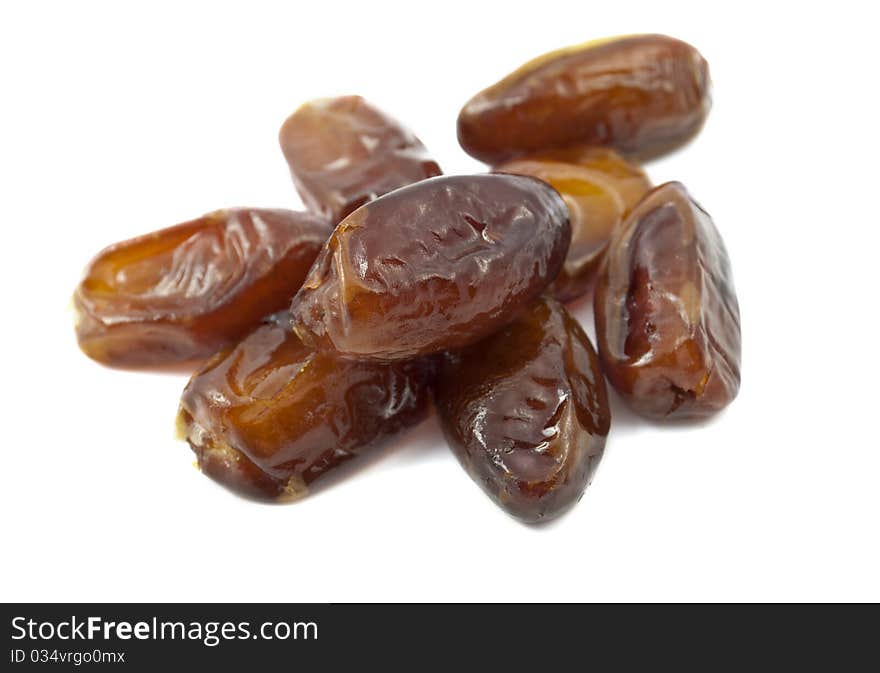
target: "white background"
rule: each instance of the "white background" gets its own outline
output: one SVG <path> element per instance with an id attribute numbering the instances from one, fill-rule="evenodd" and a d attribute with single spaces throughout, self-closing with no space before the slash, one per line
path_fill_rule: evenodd
<path id="1" fill-rule="evenodd" d="M 218 3 L 4 2 L 0 13 L 0 203 L 2 207 L 2 418 L 0 599 L 121 601 L 606 600 L 880 600 L 878 389 L 878 125 L 876 24 L 866 3 L 507 2 Z M 300 207 L 275 138 L 281 122 L 300 102 L 316 97 L 359 92 L 413 128 L 449 174 L 485 170 L 456 146 L 455 116 L 467 97 L 543 51 L 601 36 L 661 31 L 694 43 L 711 62 L 714 108 L 702 135 L 686 149 L 646 167 L 656 182 L 680 178 L 713 215 L 729 247 L 742 311 L 744 350 L 742 394 L 723 415 L 699 428 L 661 428 L 639 421 L 615 403 L 612 435 L 596 479 L 579 505 L 555 525 L 524 527 L 493 506 L 447 451 L 432 419 L 351 477 L 296 505 L 266 506 L 239 499 L 196 472 L 189 448 L 173 438 L 173 420 L 185 377 L 112 371 L 90 361 L 76 349 L 68 300 L 86 263 L 102 246 L 228 205 Z"/>

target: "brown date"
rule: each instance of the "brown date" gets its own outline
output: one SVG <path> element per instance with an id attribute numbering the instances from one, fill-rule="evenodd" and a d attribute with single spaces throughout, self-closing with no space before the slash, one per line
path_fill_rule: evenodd
<path id="1" fill-rule="evenodd" d="M 558 275 L 571 238 L 567 210 L 559 194 L 546 183 L 530 177 L 490 174 L 473 176 L 436 177 L 392 192 L 358 209 L 336 227 L 291 306 L 294 328 L 305 343 L 313 347 L 334 349 L 347 356 L 389 360 L 401 359 L 464 346 L 496 331 L 539 294 Z"/>
<path id="2" fill-rule="evenodd" d="M 465 105 L 458 118 L 458 136 L 461 146 L 472 156 L 491 164 L 519 155 L 578 144 L 612 147 L 622 152 L 644 158 L 657 155 L 687 141 L 700 129 L 710 109 L 708 65 L 696 49 L 684 42 L 662 35 L 637 35 L 596 41 L 545 54 L 524 65 L 502 80 L 478 94 Z"/>
<path id="3" fill-rule="evenodd" d="M 81 349 L 92 359 L 114 366 L 160 366 L 208 358 L 221 347 L 238 339 L 268 314 L 286 306 L 299 287 L 331 230 L 327 221 L 309 213 L 279 210 L 237 208 L 220 210 L 191 221 L 110 246 L 92 260 L 73 296 L 77 315 L 76 332 Z"/>
<path id="4" fill-rule="evenodd" d="M 530 175 L 546 181 L 559 192 L 568 207 L 572 233 L 570 246 L 562 271 L 548 291 L 561 301 L 570 301 L 586 293 L 591 287 L 612 231 L 628 212 L 651 187 L 650 182 L 641 167 L 626 160 L 613 150 L 606 148 L 579 147 L 552 151 L 512 160 L 495 167 L 496 172 Z"/>
<path id="5" fill-rule="evenodd" d="M 526 522 L 546 521 L 560 514 L 580 499 L 601 458 L 611 423 L 605 384 L 595 351 L 580 326 L 557 301 L 543 297 L 497 333 L 457 354 L 448 355 L 441 364 L 436 389 L 437 406 L 445 436 L 469 475 L 507 512 Z"/>
<path id="6" fill-rule="evenodd" d="M 439 166 L 429 157 L 426 149 L 416 136 L 393 119 L 357 95 L 317 100 L 304 104 L 285 121 L 278 136 L 295 184 L 307 207 L 328 217 L 335 224 L 361 205 L 381 195 L 398 188 L 441 173 Z"/>
<path id="7" fill-rule="evenodd" d="M 427 412 L 427 388 L 434 365 L 424 360 L 390 364 L 371 363 L 339 359 L 327 352 L 317 352 L 304 346 L 288 328 L 286 315 L 269 318 L 236 345 L 217 354 L 194 375 L 183 393 L 177 425 L 197 456 L 199 467 L 206 475 L 240 494 L 262 499 L 289 500 L 303 497 L 314 480 L 376 446 L 380 441 L 423 419 Z"/>
<path id="8" fill-rule="evenodd" d="M 682 184 L 673 182 L 655 188 L 638 204 L 612 238 L 605 265 L 596 286 L 595 309 L 598 348 L 603 367 L 611 383 L 634 409 L 649 418 L 701 418 L 715 413 L 733 400 L 739 389 L 741 340 L 739 311 L 728 258 L 723 242 L 709 215 L 690 197 Z"/>

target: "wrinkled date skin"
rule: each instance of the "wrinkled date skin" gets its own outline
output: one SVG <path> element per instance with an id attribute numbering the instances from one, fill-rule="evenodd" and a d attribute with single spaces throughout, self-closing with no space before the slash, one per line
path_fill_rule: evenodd
<path id="1" fill-rule="evenodd" d="M 458 135 L 461 146 L 474 157 L 491 164 L 519 155 L 578 144 L 612 147 L 626 154 L 646 158 L 658 155 L 686 142 L 700 129 L 710 109 L 708 65 L 696 49 L 684 42 L 663 35 L 638 35 L 596 41 L 546 54 L 524 65 L 504 79 L 478 94 L 465 105 L 458 118 Z"/>
<path id="2" fill-rule="evenodd" d="M 736 396 L 740 382 L 741 337 L 739 311 L 726 249 L 710 217 L 690 196 L 682 184 L 671 182 L 656 188 L 641 201 L 613 237 L 595 295 L 595 314 L 600 358 L 609 380 L 636 411 L 652 419 L 697 419 L 711 415 L 729 404 Z"/>
<path id="3" fill-rule="evenodd" d="M 93 359 L 112 366 L 160 366 L 202 360 L 244 335 L 266 315 L 285 307 L 300 286 L 332 228 L 327 221 L 312 214 L 282 210 L 252 209 L 231 209 L 217 211 L 185 223 L 113 245 L 103 251 L 90 263 L 73 297 L 77 316 L 76 332 L 81 349 Z"/>
<path id="4" fill-rule="evenodd" d="M 468 345 L 498 330 L 547 287 L 560 271 L 571 238 L 567 210 L 559 194 L 547 184 L 531 177 L 492 174 L 433 178 L 395 191 L 362 207 L 338 225 L 291 305 L 294 329 L 310 347 L 333 349 L 346 356 L 387 360 L 403 359 Z"/>
<path id="5" fill-rule="evenodd" d="M 416 136 L 393 119 L 357 95 L 312 101 L 302 106 L 284 122 L 278 137 L 295 184 L 307 207 L 326 216 L 335 224 L 361 205 L 385 193 L 441 173 L 439 166 L 429 157 L 426 149 Z"/>
<path id="6" fill-rule="evenodd" d="M 557 301 L 544 297 L 530 306 L 519 318 L 489 338 L 441 361 L 435 397 L 445 436 L 470 476 L 506 511 L 525 522 L 547 521 L 557 516 L 579 500 L 599 463 L 610 427 L 610 415 L 606 388 L 595 351 L 580 326 Z"/>
<path id="7" fill-rule="evenodd" d="M 509 161 L 496 167 L 495 172 L 529 175 L 544 180 L 558 191 L 568 207 L 571 229 L 571 244 L 562 270 L 549 291 L 559 300 L 567 302 L 583 295 L 591 288 L 612 232 L 628 212 L 651 188 L 651 184 L 641 167 L 628 161 L 611 149 L 583 147 L 552 151 Z"/>
<path id="8" fill-rule="evenodd" d="M 193 376 L 183 393 L 178 419 L 178 428 L 197 456 L 199 467 L 205 474 L 234 491 L 257 499 L 290 500 L 306 496 L 311 482 L 424 418 L 428 408 L 428 384 L 434 365 L 424 360 L 390 365 L 337 359 L 331 353 L 310 350 L 289 330 L 286 314 L 268 319 L 236 345 L 216 355 Z"/>

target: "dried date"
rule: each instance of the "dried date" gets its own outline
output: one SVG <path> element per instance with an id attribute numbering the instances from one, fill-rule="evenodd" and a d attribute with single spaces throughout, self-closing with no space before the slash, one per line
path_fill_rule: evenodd
<path id="1" fill-rule="evenodd" d="M 317 352 L 303 345 L 289 329 L 286 313 L 269 319 L 234 346 L 219 353 L 194 374 L 182 396 L 178 420 L 179 430 L 196 454 L 200 468 L 207 476 L 241 494 L 260 499 L 289 500 L 305 496 L 314 480 L 370 450 L 399 431 L 422 420 L 427 413 L 428 387 L 434 364 L 426 360 L 387 364 L 338 359 L 328 352 Z"/>
<path id="2" fill-rule="evenodd" d="M 553 151 L 512 160 L 495 167 L 496 172 L 530 175 L 546 181 L 559 192 L 568 207 L 571 226 L 571 244 L 562 270 L 549 291 L 559 300 L 567 302 L 585 294 L 591 287 L 613 230 L 628 212 L 651 187 L 650 182 L 642 169 L 610 149 L 585 147 Z"/>
<path id="3" fill-rule="evenodd" d="M 331 229 L 327 221 L 312 214 L 292 211 L 242 208 L 220 210 L 191 221 L 113 245 L 103 251 L 91 262 L 73 296 L 77 315 L 76 332 L 81 349 L 92 359 L 114 366 L 157 366 L 206 359 L 221 347 L 238 339 L 268 314 L 287 305 L 300 286 Z"/>
<path id="4" fill-rule="evenodd" d="M 739 310 L 725 245 L 708 214 L 692 199 L 681 183 L 667 183 L 650 192 L 636 207 L 612 238 L 604 269 L 598 281 L 595 296 L 595 311 L 599 353 L 607 378 L 637 412 L 653 419 L 700 418 L 713 414 L 731 402 L 739 389 L 741 344 Z"/>
<path id="5" fill-rule="evenodd" d="M 497 330 L 540 293 L 558 275 L 569 244 L 570 232 L 567 210 L 559 194 L 546 183 L 530 177 L 492 174 L 433 178 L 395 191 L 362 207 L 338 225 L 291 305 L 294 328 L 307 345 L 333 349 L 347 356 L 389 360 L 402 359 L 467 345 Z"/>
<path id="6" fill-rule="evenodd" d="M 459 353 L 447 356 L 441 365 L 436 388 L 437 406 L 445 436 L 469 475 L 507 512 L 527 522 L 550 520 L 564 511 L 580 499 L 600 460 L 611 423 L 606 388 L 595 351 L 580 326 L 557 301 L 543 297 L 497 333 Z"/>
<path id="7" fill-rule="evenodd" d="M 710 109 L 708 65 L 698 51 L 687 43 L 663 35 L 636 35 L 592 42 L 543 55 L 526 64 L 499 82 L 479 93 L 464 106 L 458 118 L 458 135 L 461 146 L 472 156 L 492 164 L 520 155 L 577 144 L 611 147 L 630 155 L 654 156 L 686 142 L 700 129 Z"/>
<path id="8" fill-rule="evenodd" d="M 381 195 L 398 188 L 441 173 L 439 166 L 429 157 L 426 149 L 416 136 L 395 120 L 357 95 L 311 101 L 302 106 L 285 121 L 278 137 L 295 184 L 306 205 L 311 209 L 328 217 L 335 224 L 361 205 Z"/>

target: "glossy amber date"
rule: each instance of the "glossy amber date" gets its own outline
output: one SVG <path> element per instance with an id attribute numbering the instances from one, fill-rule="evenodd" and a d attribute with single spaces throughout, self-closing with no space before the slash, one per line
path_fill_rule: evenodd
<path id="1" fill-rule="evenodd" d="M 741 339 L 739 312 L 728 257 L 721 238 L 708 214 L 690 196 L 681 183 L 667 183 L 650 192 L 636 207 L 612 238 L 605 266 L 596 286 L 595 311 L 599 353 L 607 378 L 637 412 L 651 418 L 701 418 L 716 412 L 733 400 L 739 388 Z"/>
<path id="2" fill-rule="evenodd" d="M 389 360 L 402 359 L 467 345 L 497 330 L 546 288 L 560 271 L 570 239 L 567 209 L 559 194 L 544 182 L 527 176 L 491 175 L 436 177 L 393 192 L 358 209 L 337 226 L 292 304 L 293 326 L 304 342 L 313 347 L 334 349 L 347 356 Z"/>
<path id="3" fill-rule="evenodd" d="M 113 245 L 103 251 L 91 262 L 73 296 L 77 316 L 76 331 L 81 349 L 92 359 L 114 366 L 156 366 L 200 360 L 209 357 L 221 347 L 239 338 L 268 314 L 287 305 L 300 286 L 331 229 L 327 221 L 312 214 L 282 210 L 252 209 L 231 209 L 217 211 L 185 223 Z"/>
<path id="4" fill-rule="evenodd" d="M 370 363 L 339 359 L 326 352 L 317 352 L 305 347 L 289 329 L 286 314 L 269 319 L 236 345 L 216 355 L 193 376 L 183 393 L 177 426 L 196 454 L 201 471 L 232 490 L 255 498 L 288 500 L 303 497 L 316 479 L 425 417 L 432 364 L 425 360 L 391 364 Z"/>
<path id="5" fill-rule="evenodd" d="M 571 226 L 571 244 L 562 270 L 549 291 L 560 301 L 570 301 L 586 293 L 591 287 L 612 231 L 629 211 L 651 187 L 650 182 L 642 169 L 610 149 L 581 147 L 553 151 L 509 161 L 496 167 L 497 172 L 531 175 L 549 183 L 560 193 L 568 208 Z"/>
<path id="6" fill-rule="evenodd" d="M 448 355 L 441 365 L 436 390 L 437 406 L 445 436 L 469 475 L 506 511 L 528 522 L 550 520 L 580 499 L 600 460 L 611 423 L 605 384 L 595 352 L 580 326 L 557 301 L 544 297 L 497 333 L 455 355 Z"/>
<path id="7" fill-rule="evenodd" d="M 478 94 L 465 105 L 458 118 L 458 135 L 461 146 L 472 156 L 491 164 L 519 155 L 577 144 L 608 146 L 628 154 L 644 157 L 654 156 L 681 144 L 693 136 L 703 124 L 710 107 L 708 65 L 697 50 L 684 42 L 663 35 L 637 35 L 596 41 L 546 54 L 524 65 L 507 77 Z"/>
<path id="8" fill-rule="evenodd" d="M 362 204 L 395 189 L 441 173 L 439 166 L 429 157 L 426 149 L 416 136 L 393 119 L 357 95 L 318 100 L 304 104 L 285 121 L 278 136 L 295 184 L 307 207 L 328 217 L 335 224 Z"/>

